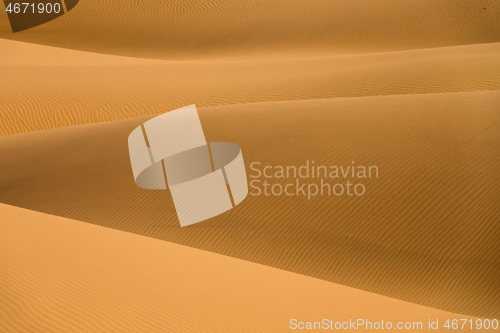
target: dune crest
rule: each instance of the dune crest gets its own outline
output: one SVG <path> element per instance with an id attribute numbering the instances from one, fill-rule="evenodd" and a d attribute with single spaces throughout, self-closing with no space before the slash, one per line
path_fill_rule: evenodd
<path id="1" fill-rule="evenodd" d="M 435 0 L 402 1 L 396 0 L 352 0 L 348 1 L 336 0 L 287 1 L 283 0 L 238 2 L 225 0 L 215 3 L 205 0 L 143 1 L 111 1 L 85 0 L 63 17 L 30 30 L 25 33 L 12 34 L 4 11 L 0 11 L 0 38 L 11 39 L 34 43 L 94 52 L 146 58 L 168 59 L 259 58 L 288 58 L 383 52 L 483 43 L 500 42 L 498 30 L 500 15 L 500 6 L 492 0 L 473 1 Z"/>
<path id="2" fill-rule="evenodd" d="M 0 125 L 0 136 L 66 126 L 118 120 L 157 114 L 192 104 L 202 107 L 271 101 L 321 99 L 325 98 L 490 90 L 500 90 L 500 43 L 474 45 L 362 55 L 356 55 L 280 60 L 225 61 L 160 61 L 101 55 L 0 40 L 0 47 L 5 46 L 7 55 L 0 60 L 3 82 L 0 92 L 0 107 L 2 114 Z"/>
<path id="3" fill-rule="evenodd" d="M 0 182 L 0 202 L 165 240 L 311 276 L 416 303 L 457 313 L 488 317 L 500 315 L 496 261 L 500 258 L 498 212 L 494 203 L 499 197 L 500 182 L 499 127 L 500 91 L 404 95 L 243 104 L 198 109 L 207 141 L 226 141 L 238 144 L 244 155 L 249 182 L 258 178 L 250 163 L 260 162 L 260 168 L 269 165 L 300 166 L 314 160 L 315 165 L 376 165 L 380 177 L 363 180 L 367 193 L 362 196 L 318 196 L 310 200 L 303 196 L 252 196 L 253 188 L 245 201 L 231 211 L 197 225 L 179 229 L 176 213 L 169 192 L 138 189 L 133 179 L 128 152 L 127 138 L 131 131 L 152 116 L 107 123 L 83 125 L 15 135 L 0 138 L 0 167 L 4 176 Z M 296 179 L 270 179 L 272 183 L 285 184 Z M 266 178 L 260 176 L 260 187 Z M 318 184 L 320 179 L 308 179 Z"/>
<path id="4" fill-rule="evenodd" d="M 206 0 L 130 1 L 65 0 L 65 13 L 49 13 L 53 21 L 13 34 L 5 9 L 0 5 L 0 302 L 0 331 L 117 331 L 288 331 L 291 317 L 306 321 L 329 316 L 406 319 L 500 317 L 500 112 L 500 3 L 496 0 L 290 0 L 210 1 Z M 230 142 L 240 147 L 250 184 L 248 197 L 232 209 L 236 197 L 223 186 L 229 176 L 219 174 L 220 193 L 225 199 L 225 213 L 181 229 L 170 191 L 143 190 L 135 184 L 126 141 L 134 128 L 146 162 L 150 154 L 140 125 L 160 114 L 196 103 L 207 142 Z M 276 170 L 289 166 L 301 169 L 304 165 L 336 169 L 342 176 L 319 177 L 319 169 L 310 177 L 280 177 Z M 352 171 L 356 165 L 376 169 L 375 177 L 360 177 Z M 164 183 L 159 158 L 152 157 L 157 164 L 157 179 Z"/>
<path id="5" fill-rule="evenodd" d="M 285 332 L 290 330 L 290 320 L 295 318 L 299 321 L 321 321 L 325 318 L 340 322 L 361 318 L 372 321 L 414 322 L 421 322 L 425 332 L 429 319 L 444 322 L 451 318 L 476 319 L 405 302 L 248 262 L 157 240 L 0 204 L 0 210 L 3 220 L 0 224 L 0 251 L 2 282 L 0 286 L 0 331 L 5 332 L 132 332 L 198 331 L 209 332 Z"/>

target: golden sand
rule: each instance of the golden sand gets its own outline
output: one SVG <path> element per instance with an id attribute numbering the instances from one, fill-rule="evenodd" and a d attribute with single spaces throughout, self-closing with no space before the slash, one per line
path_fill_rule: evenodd
<path id="1" fill-rule="evenodd" d="M 257 173 L 249 168 L 252 162 L 261 162 L 261 168 L 267 165 L 301 166 L 314 160 L 316 165 L 376 165 L 379 170 L 379 178 L 351 181 L 365 183 L 365 196 L 318 196 L 309 200 L 304 196 L 249 196 L 244 203 L 227 213 L 193 226 L 180 229 L 169 191 L 144 190 L 136 186 L 132 177 L 127 144 L 128 133 L 151 116 L 114 122 L 69 127 L 9 136 L 0 139 L 0 168 L 5 176 L 0 186 L 1 202 L 169 241 L 279 268 L 429 306 L 459 313 L 483 316 L 498 316 L 498 282 L 495 262 L 499 260 L 499 211 L 494 203 L 499 196 L 500 180 L 499 129 L 500 91 L 481 91 L 477 92 L 406 95 L 258 103 L 205 108 L 199 111 L 207 141 L 225 141 L 237 143 L 242 148 L 250 182 Z M 288 184 L 296 179 L 269 179 L 272 183 Z M 319 178 L 308 182 L 320 183 Z"/>
<path id="2" fill-rule="evenodd" d="M 429 319 L 443 323 L 452 318 L 475 319 L 400 301 L 281 270 L 149 238 L 0 204 L 0 211 L 4 219 L 0 226 L 0 253 L 2 281 L 0 285 L 0 331 L 5 332 L 227 332 L 289 332 L 291 319 L 306 323 L 327 319 L 342 323 L 362 319 L 371 323 L 380 322 L 422 323 L 423 331 L 427 331 Z"/>
<path id="3" fill-rule="evenodd" d="M 48 23 L 12 35 L 3 6 L 0 15 L 0 331 L 14 332 L 175 331 L 288 331 L 290 318 L 307 321 L 329 318 L 343 320 L 360 317 L 397 321 L 500 316 L 500 210 L 498 204 L 500 197 L 500 5 L 494 1 L 398 1 L 394 0 L 222 2 L 188 1 L 156 2 L 82 0 L 72 11 Z M 231 141 L 241 146 L 249 177 L 256 174 L 250 166 L 300 166 L 313 161 L 316 166 L 378 166 L 379 177 L 360 180 L 367 189 L 364 196 L 249 196 L 242 204 L 225 214 L 186 228 L 180 228 L 169 191 L 146 191 L 134 185 L 126 140 L 131 130 L 151 117 L 188 104 L 197 104 L 207 141 Z M 297 180 L 276 178 L 269 181 L 282 186 Z"/>

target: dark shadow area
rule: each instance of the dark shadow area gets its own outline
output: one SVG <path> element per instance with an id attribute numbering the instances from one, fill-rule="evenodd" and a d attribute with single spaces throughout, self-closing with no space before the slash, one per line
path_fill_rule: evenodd
<path id="1" fill-rule="evenodd" d="M 65 14 L 63 5 L 61 0 L 38 0 L 26 2 L 17 0 L 3 0 L 13 33 L 23 31 L 35 27 L 53 20 Z M 68 11 L 74 8 L 78 4 L 79 0 L 66 0 L 65 3 Z"/>

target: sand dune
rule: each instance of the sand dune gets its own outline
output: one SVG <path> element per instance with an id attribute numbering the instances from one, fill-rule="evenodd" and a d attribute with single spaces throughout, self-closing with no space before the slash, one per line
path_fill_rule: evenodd
<path id="1" fill-rule="evenodd" d="M 499 197 L 499 128 L 500 90 L 480 92 L 423 94 L 260 103 L 204 108 L 199 111 L 207 140 L 235 142 L 242 148 L 249 175 L 256 175 L 249 167 L 251 162 L 260 162 L 264 165 L 304 165 L 308 159 L 319 165 L 376 165 L 380 171 L 379 179 L 364 179 L 367 194 L 363 196 L 317 197 L 310 200 L 302 196 L 251 196 L 242 204 L 228 213 L 191 227 L 180 229 L 168 191 L 149 191 L 138 188 L 134 183 L 128 158 L 127 137 L 131 130 L 150 117 L 145 117 L 115 122 L 70 127 L 9 136 L 0 138 L 0 168 L 4 176 L 0 182 L 0 202 L 165 240 L 279 268 L 416 303 L 457 313 L 489 317 L 500 315 L 498 270 L 500 257 L 499 210 L 495 203 Z M 295 179 L 272 179 L 283 185 Z"/>
<path id="2" fill-rule="evenodd" d="M 325 318 L 341 322 L 360 318 L 374 322 L 421 322 L 425 332 L 430 319 L 443 322 L 453 318 L 474 319 L 409 303 L 248 262 L 148 238 L 0 204 L 0 253 L 2 282 L 0 286 L 0 331 L 5 332 L 254 332 L 282 332 L 290 330 L 290 320 L 295 318 L 299 321 L 320 321 Z"/>
<path id="3" fill-rule="evenodd" d="M 3 83 L 0 92 L 0 108 L 2 115 L 0 126 L 0 136 L 64 126 L 117 120 L 161 113 L 175 108 L 194 103 L 201 107 L 255 102 L 383 95 L 471 91 L 500 89 L 500 43 L 360 55 L 338 56 L 280 60 L 212 61 L 156 61 L 94 54 L 1 40 L 0 47 L 5 47 L 6 53 L 0 60 Z"/>
<path id="4" fill-rule="evenodd" d="M 73 49 L 138 57 L 170 59 L 183 59 L 223 57 L 293 57 L 380 52 L 493 42 L 500 42 L 499 24 L 500 16 L 500 5 L 494 0 L 435 1 L 431 0 L 406 1 L 390 0 L 357 0 L 343 1 L 339 0 L 293 1 L 280 0 L 268 1 L 217 1 L 184 0 L 176 1 L 114 1 L 82 0 L 71 12 L 51 22 L 24 32 L 12 34 L 4 11 L 0 10 L 0 38 L 12 39 Z"/>
<path id="5" fill-rule="evenodd" d="M 6 13 L 0 4 L 0 201 L 0 222 L 0 332 L 107 331 L 289 331 L 289 319 L 316 320 L 331 316 L 344 320 L 357 316 L 388 320 L 422 320 L 472 316 L 500 318 L 500 210 L 498 204 L 500 197 L 500 4 L 496 0 L 432 1 L 362 0 L 270 1 L 112 1 L 82 0 L 71 12 L 41 26 L 12 35 Z M 146 191 L 135 186 L 128 157 L 127 138 L 132 129 L 157 114 L 195 103 L 198 107 L 207 141 L 232 141 L 241 147 L 249 175 L 255 175 L 250 163 L 299 167 L 314 160 L 316 166 L 378 166 L 379 178 L 348 179 L 366 186 L 364 196 L 249 196 L 242 204 L 225 214 L 192 226 L 180 229 L 169 191 Z M 296 179 L 271 179 L 281 187 Z"/>

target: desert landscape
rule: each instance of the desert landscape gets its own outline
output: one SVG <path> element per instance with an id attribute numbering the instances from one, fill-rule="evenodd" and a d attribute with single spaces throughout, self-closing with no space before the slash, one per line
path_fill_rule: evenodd
<path id="1" fill-rule="evenodd" d="M 13 34 L 3 7 L 0 13 L 0 259 L 0 331 L 11 332 L 239 332 L 290 331 L 290 320 L 355 319 L 422 322 L 426 332 L 428 320 L 500 318 L 500 4 L 496 1 L 341 1 L 202 2 L 197 1 L 104 3 L 93 0 L 81 1 L 71 12 L 34 28 Z M 257 178 L 252 163 L 263 166 L 354 165 L 378 166 L 378 177 L 361 180 L 367 192 L 362 196 L 323 196 L 249 195 L 237 208 L 209 220 L 181 229 L 169 191 L 145 190 L 135 186 L 126 141 L 131 131 L 156 115 L 196 103 L 206 140 L 233 142 L 242 148 L 249 183 Z M 282 186 L 296 179 L 274 178 L 268 181 Z"/>

